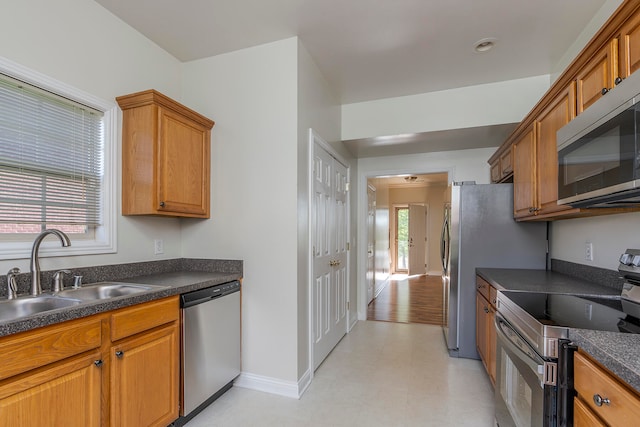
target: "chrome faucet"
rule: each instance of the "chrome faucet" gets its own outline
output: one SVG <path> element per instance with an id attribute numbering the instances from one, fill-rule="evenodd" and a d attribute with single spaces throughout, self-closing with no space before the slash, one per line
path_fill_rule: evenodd
<path id="1" fill-rule="evenodd" d="M 16 275 L 20 273 L 20 268 L 12 268 L 7 274 L 7 283 L 8 287 L 7 292 L 7 299 L 15 299 L 17 296 L 17 288 Z"/>
<path id="2" fill-rule="evenodd" d="M 71 246 L 69 237 L 62 231 L 55 229 L 47 229 L 38 235 L 35 240 L 32 248 L 30 264 L 30 268 L 32 277 L 30 293 L 33 297 L 42 294 L 39 260 L 39 256 L 38 254 L 40 245 L 42 241 L 47 235 L 52 234 L 56 235 L 60 240 L 63 247 Z"/>

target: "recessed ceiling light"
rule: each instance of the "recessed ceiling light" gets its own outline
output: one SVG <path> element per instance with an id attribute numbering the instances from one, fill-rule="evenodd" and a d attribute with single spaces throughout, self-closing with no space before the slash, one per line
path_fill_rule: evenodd
<path id="1" fill-rule="evenodd" d="M 498 39 L 492 38 L 485 38 L 476 42 L 474 46 L 474 50 L 477 52 L 481 53 L 486 52 L 490 50 L 494 47 L 497 40 Z"/>

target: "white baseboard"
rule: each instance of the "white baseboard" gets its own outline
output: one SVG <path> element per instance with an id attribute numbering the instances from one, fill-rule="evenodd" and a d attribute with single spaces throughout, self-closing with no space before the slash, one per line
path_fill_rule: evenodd
<path id="1" fill-rule="evenodd" d="M 432 276 L 441 276 L 442 274 L 442 270 L 437 270 L 433 271 L 429 271 L 428 270 L 427 275 Z"/>
<path id="2" fill-rule="evenodd" d="M 287 381 L 275 378 L 257 375 L 243 372 L 238 376 L 234 382 L 234 386 L 265 392 L 295 399 L 299 399 L 309 386 L 312 378 L 312 373 L 309 369 L 298 382 L 291 381 Z"/>

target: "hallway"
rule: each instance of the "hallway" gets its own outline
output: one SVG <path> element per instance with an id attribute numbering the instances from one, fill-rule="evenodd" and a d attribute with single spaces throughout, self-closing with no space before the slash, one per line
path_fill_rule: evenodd
<path id="1" fill-rule="evenodd" d="M 494 426 L 493 389 L 481 362 L 476 360 L 450 358 L 446 352 L 441 328 L 433 325 L 361 321 L 342 340 L 318 369 L 309 388 L 299 400 L 237 387 L 233 388 L 186 425 L 189 427 L 234 427 L 238 426 L 283 427 L 348 427 L 401 427 L 450 426 L 487 427 Z"/>
<path id="2" fill-rule="evenodd" d="M 367 309 L 367 320 L 371 320 L 406 323 L 420 323 L 436 325 L 442 325 L 443 309 L 443 295 L 442 280 L 440 276 L 419 275 L 390 280 L 389 283 L 369 305 Z"/>

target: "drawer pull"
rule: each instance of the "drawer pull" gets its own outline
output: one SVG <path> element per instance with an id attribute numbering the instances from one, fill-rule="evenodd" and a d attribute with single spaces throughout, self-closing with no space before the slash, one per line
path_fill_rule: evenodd
<path id="1" fill-rule="evenodd" d="M 117 358 L 121 358 L 120 359 L 124 356 L 124 352 L 122 351 L 116 351 L 115 354 L 117 357 Z M 595 397 L 594 398 L 595 400 Z"/>
<path id="2" fill-rule="evenodd" d="M 593 396 L 593 400 L 596 406 L 601 407 L 603 404 L 608 406 L 610 405 L 610 401 L 608 398 L 604 398 L 598 394 L 596 394 Z"/>

